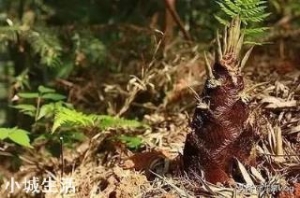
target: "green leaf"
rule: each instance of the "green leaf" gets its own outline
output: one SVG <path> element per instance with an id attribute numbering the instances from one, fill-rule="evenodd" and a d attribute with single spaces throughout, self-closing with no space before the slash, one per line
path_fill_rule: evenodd
<path id="1" fill-rule="evenodd" d="M 41 57 L 40 62 L 50 67 L 56 67 L 61 66 L 61 62 L 60 58 L 62 51 L 62 47 L 59 39 L 57 35 L 49 29 L 35 28 L 35 30 L 31 30 L 26 33 L 28 34 L 25 34 L 26 38 L 26 39 L 30 44 L 33 51 L 33 53 L 37 54 Z"/>
<path id="2" fill-rule="evenodd" d="M 16 143 L 20 144 L 22 146 L 33 148 L 32 147 L 30 144 L 30 140 L 28 136 L 28 132 L 24 130 L 20 129 L 15 129 L 15 131 L 11 132 L 8 137 L 10 139 Z"/>
<path id="3" fill-rule="evenodd" d="M 87 139 L 87 135 L 86 137 L 85 134 L 81 132 L 75 132 L 77 131 L 73 132 L 72 133 L 71 138 L 74 140 L 81 141 L 82 142 Z"/>
<path id="4" fill-rule="evenodd" d="M 18 96 L 22 98 L 28 99 L 37 98 L 39 97 L 39 94 L 38 93 L 24 92 L 22 93 L 18 93 Z"/>
<path id="5" fill-rule="evenodd" d="M 265 13 L 266 5 L 267 1 L 255 0 L 234 0 L 236 1 L 230 0 L 225 0 L 221 1 L 217 1 L 222 11 L 232 19 L 233 19 L 238 16 L 241 20 L 244 25 L 248 25 L 248 23 L 259 22 L 263 21 L 266 17 L 270 15 L 270 13 Z M 217 18 L 223 25 L 224 21 Z"/>
<path id="6" fill-rule="evenodd" d="M 245 35 L 256 34 L 264 32 L 269 29 L 271 28 L 268 27 L 262 27 L 258 28 L 253 28 L 245 29 L 244 31 Z"/>
<path id="7" fill-rule="evenodd" d="M 218 4 L 225 15 L 231 19 L 233 25 L 229 27 L 224 19 L 218 16 L 214 16 L 221 24 L 225 25 L 228 29 L 228 39 L 227 44 L 231 42 L 232 44 L 228 47 L 232 48 L 237 45 L 238 38 L 242 38 L 238 34 L 244 34 L 247 40 L 248 39 L 255 35 L 259 35 L 269 29 L 265 27 L 255 27 L 255 23 L 261 22 L 271 14 L 264 11 L 266 10 L 268 1 L 256 0 L 221 0 L 223 1 L 218 0 L 216 3 Z M 242 27 L 235 28 L 241 23 Z M 238 20 L 240 22 L 236 24 L 233 23 Z M 242 42 L 244 44 L 243 40 L 239 40 Z M 244 32 L 240 32 L 241 29 Z M 235 52 L 239 51 L 239 48 Z"/>
<path id="8" fill-rule="evenodd" d="M 22 111 L 35 111 L 36 109 L 37 108 L 33 105 L 27 104 L 20 104 L 18 105 L 14 105 L 13 107 Z"/>
<path id="9" fill-rule="evenodd" d="M 229 24 L 229 22 L 216 15 L 213 16 L 223 25 L 226 26 L 230 25 Z"/>
<path id="10" fill-rule="evenodd" d="M 14 128 L 0 128 L 0 139 L 2 140 L 6 138 L 8 138 L 12 140 L 14 142 L 23 146 L 31 148 L 33 147 L 30 144 L 30 140 L 28 136 L 28 132 L 22 129 Z"/>
<path id="11" fill-rule="evenodd" d="M 59 107 L 56 111 L 54 121 L 51 132 L 54 133 L 59 127 L 63 126 L 70 125 L 73 127 L 93 127 L 95 123 L 95 115 L 87 115 L 77 111 L 73 109 L 69 109 L 64 107 Z"/>
<path id="12" fill-rule="evenodd" d="M 10 129 L 4 128 L 0 128 L 0 140 L 2 140 L 8 137 L 8 135 L 10 131 Z"/>
<path id="13" fill-rule="evenodd" d="M 239 10 L 234 10 L 234 11 L 225 6 L 226 5 L 221 2 L 217 2 L 223 11 L 229 16 L 233 18 L 234 17 L 238 15 L 239 14 L 235 12 Z"/>
<path id="14" fill-rule="evenodd" d="M 226 4 L 231 10 L 236 10 L 234 11 L 240 12 L 240 7 L 234 3 L 230 0 L 224 0 Z"/>
<path id="15" fill-rule="evenodd" d="M 38 88 L 38 91 L 43 94 L 46 93 L 52 93 L 56 92 L 56 90 L 51 88 L 46 87 L 42 85 L 41 84 Z"/>
<path id="16" fill-rule="evenodd" d="M 62 100 L 66 99 L 66 96 L 56 93 L 47 93 L 43 95 L 42 96 L 43 99 L 48 99 L 56 101 Z"/>
<path id="17" fill-rule="evenodd" d="M 118 137 L 119 140 L 125 144 L 126 144 L 127 147 L 132 149 L 136 149 L 140 147 L 143 143 L 143 142 L 142 138 L 138 137 L 130 136 L 122 135 Z"/>
<path id="18" fill-rule="evenodd" d="M 134 128 L 144 126 L 142 127 L 146 127 L 146 125 L 144 125 L 140 122 L 133 120 L 128 120 L 120 118 L 118 118 L 106 115 L 102 115 L 90 114 L 88 115 L 81 112 L 79 112 L 73 109 L 69 109 L 65 107 L 59 107 L 56 111 L 54 121 L 52 128 L 52 133 L 54 132 L 60 127 L 64 126 L 76 128 L 81 127 L 97 127 L 101 129 L 111 128 L 124 127 L 129 127 Z"/>
<path id="19" fill-rule="evenodd" d="M 21 110 L 19 111 L 30 116 L 34 116 L 36 111 L 36 107 L 34 105 L 26 104 L 21 104 L 17 105 L 14 105 L 13 108 L 15 108 L 19 110 Z"/>
<path id="20" fill-rule="evenodd" d="M 51 104 L 46 104 L 41 107 L 40 110 L 39 114 L 37 118 L 37 120 L 39 120 L 44 117 L 51 114 L 51 115 L 54 114 L 55 108 L 55 103 L 49 103 Z"/>

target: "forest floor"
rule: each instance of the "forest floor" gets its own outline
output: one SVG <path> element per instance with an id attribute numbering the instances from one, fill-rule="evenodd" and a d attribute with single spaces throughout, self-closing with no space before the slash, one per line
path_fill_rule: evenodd
<path id="1" fill-rule="evenodd" d="M 200 93 L 205 77 L 202 57 L 195 53 L 179 63 L 176 56 L 169 62 L 144 73 L 140 79 L 135 81 L 141 88 L 134 86 L 124 86 L 124 82 L 117 83 L 121 74 L 109 78 L 101 84 L 108 86 L 99 88 L 105 90 L 107 95 L 111 94 L 109 87 L 116 90 L 126 89 L 129 94 L 123 97 L 121 108 L 117 111 L 114 105 L 107 105 L 108 111 L 116 114 L 130 116 L 135 113 L 150 127 L 146 129 L 118 129 L 103 131 L 99 133 L 90 133 L 90 138 L 73 148 L 64 148 L 64 159 L 63 174 L 60 158 L 49 156 L 42 145 L 35 151 L 28 151 L 21 155 L 22 165 L 19 171 L 13 174 L 2 165 L 0 169 L 7 172 L 3 174 L 9 176 L 20 182 L 27 178 L 36 177 L 40 179 L 50 177 L 56 182 L 52 191 L 32 194 L 21 189 L 16 186 L 13 193 L 9 193 L 10 187 L 6 189 L 2 188 L 0 192 L 1 197 L 46 197 L 50 198 L 63 197 L 107 197 L 111 198 L 156 197 L 172 198 L 181 197 L 267 197 L 293 198 L 300 197 L 300 72 L 300 61 L 285 59 L 277 55 L 256 51 L 244 71 L 246 84 L 246 89 L 251 97 L 251 104 L 255 113 L 259 114 L 260 120 L 260 131 L 262 138 L 256 146 L 257 166 L 247 169 L 240 163 L 237 168 L 240 172 L 240 177 L 235 186 L 211 185 L 200 177 L 198 183 L 193 183 L 184 174 L 180 173 L 180 156 L 182 152 L 186 135 L 190 130 L 189 126 L 190 118 L 196 105 L 195 93 L 191 91 L 190 87 Z M 143 146 L 137 150 L 130 150 L 121 143 L 113 143 L 108 140 L 115 133 L 122 133 L 133 134 L 143 139 Z M 73 98 L 95 92 L 97 82 L 93 77 L 83 85 L 79 84 L 81 91 L 73 91 Z M 61 189 L 61 178 L 71 178 L 75 189 L 69 187 L 69 192 L 64 194 L 59 193 Z M 156 103 L 154 97 L 161 92 L 165 93 L 164 99 Z M 146 87 L 146 91 L 143 96 L 139 95 L 141 89 Z M 135 72 L 123 73 L 126 78 Z M 2 187 L 6 185 L 10 180 L 4 180 Z M 143 109 L 143 112 L 134 112 L 138 108 Z M 119 97 L 118 92 L 117 96 L 112 96 L 112 101 Z"/>

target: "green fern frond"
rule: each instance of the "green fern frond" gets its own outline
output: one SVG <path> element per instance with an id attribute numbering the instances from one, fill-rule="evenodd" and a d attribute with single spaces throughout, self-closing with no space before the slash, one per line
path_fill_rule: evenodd
<path id="1" fill-rule="evenodd" d="M 61 61 L 60 58 L 62 53 L 62 49 L 61 44 L 57 36 L 58 34 L 48 29 L 42 28 L 36 30 L 32 30 L 26 26 L 15 25 L 11 26 L 0 27 L 0 41 L 16 41 L 18 37 L 17 36 L 18 34 L 31 45 L 34 53 L 40 56 L 41 62 L 47 66 L 56 67 L 61 65 Z"/>
<path id="2" fill-rule="evenodd" d="M 99 39 L 95 37 L 89 32 L 84 32 L 80 34 L 78 33 L 75 34 L 72 39 L 74 42 L 75 49 L 75 53 L 82 53 L 93 63 L 101 63 L 104 59 L 106 52 L 105 46 L 104 45 Z"/>
<path id="3" fill-rule="evenodd" d="M 125 127 L 134 128 L 142 126 L 144 126 L 143 124 L 137 121 L 133 120 L 127 120 L 122 118 L 118 118 L 106 115 L 102 115 L 90 114 L 88 115 L 81 112 L 76 111 L 76 110 L 63 107 L 60 107 L 57 111 L 55 115 L 54 122 L 52 129 L 52 132 L 54 132 L 60 127 L 67 126 L 71 126 L 75 128 L 96 127 L 101 129 L 114 128 Z"/>
<path id="4" fill-rule="evenodd" d="M 133 149 L 138 149 L 143 143 L 143 139 L 141 137 L 133 136 L 121 135 L 117 137 L 117 139 L 125 144 L 126 144 L 127 147 Z"/>
<path id="5" fill-rule="evenodd" d="M 226 20 L 216 15 L 213 16 L 220 22 L 218 23 L 220 23 L 225 26 L 228 26 L 229 24 L 230 23 Z"/>
<path id="6" fill-rule="evenodd" d="M 33 31 L 29 30 L 25 35 L 25 39 L 27 39 L 33 49 L 34 53 L 39 55 L 41 59 L 41 63 L 46 65 L 47 66 L 56 67 L 61 65 L 61 62 L 60 57 L 62 52 L 62 48 L 58 38 L 57 38 L 56 34 L 48 31 L 50 30 Z"/>
<path id="7" fill-rule="evenodd" d="M 93 115 L 87 115 L 72 109 L 69 109 L 64 107 L 60 107 L 59 109 L 58 107 L 56 114 L 55 113 L 54 123 L 52 128 L 52 132 L 55 132 L 58 128 L 66 125 L 76 127 L 90 127 L 95 126 L 96 117 Z"/>
<path id="8" fill-rule="evenodd" d="M 251 28 L 243 30 L 243 31 L 245 35 L 249 35 L 261 33 L 271 28 L 267 27 L 261 27 L 259 28 Z"/>
<path id="9" fill-rule="evenodd" d="M 232 18 L 239 17 L 244 25 L 246 25 L 250 23 L 254 23 L 263 21 L 268 15 L 269 17 L 269 13 L 265 13 L 265 10 L 267 1 L 255 0 L 226 0 L 222 1 L 217 2 L 222 10 L 228 17 L 232 19 Z"/>
<path id="10" fill-rule="evenodd" d="M 237 12 L 235 10 L 230 8 L 226 5 L 224 3 L 218 2 L 217 2 L 221 8 L 226 14 L 232 18 L 236 17 L 236 15 L 237 17 L 239 13 L 235 13 Z"/>

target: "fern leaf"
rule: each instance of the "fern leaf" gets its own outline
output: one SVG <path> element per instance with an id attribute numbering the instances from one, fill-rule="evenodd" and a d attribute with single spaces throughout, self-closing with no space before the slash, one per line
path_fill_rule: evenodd
<path id="1" fill-rule="evenodd" d="M 52 129 L 52 133 L 56 131 L 59 127 L 67 126 L 71 126 L 76 128 L 81 127 L 97 127 L 101 129 L 114 128 L 125 127 L 134 128 L 142 126 L 144 126 L 143 124 L 137 121 L 133 120 L 127 120 L 122 118 L 118 118 L 106 115 L 102 115 L 90 114 L 88 115 L 78 111 L 64 107 L 59 107 L 56 112 Z"/>
<path id="2" fill-rule="evenodd" d="M 261 27 L 259 28 L 253 28 L 245 29 L 244 32 L 245 35 L 248 35 L 261 33 L 271 28 L 267 27 Z"/>
<path id="3" fill-rule="evenodd" d="M 119 135 L 121 136 L 117 137 L 117 139 L 126 144 L 127 147 L 132 149 L 136 149 L 140 147 L 143 143 L 143 139 L 139 137 L 133 136 Z"/>
<path id="4" fill-rule="evenodd" d="M 267 1 L 255 0 L 225 0 L 223 1 L 217 1 L 221 9 L 227 16 L 231 18 L 232 21 L 237 20 L 237 19 L 241 21 L 241 33 L 245 34 L 245 36 L 253 35 L 261 33 L 268 29 L 269 28 L 263 27 L 246 28 L 250 26 L 253 27 L 253 23 L 257 23 L 261 22 L 267 17 L 271 14 L 269 13 L 265 13 L 266 5 Z M 230 30 L 228 36 L 229 36 L 228 41 L 231 41 L 231 47 L 236 46 L 238 36 L 236 31 L 235 32 L 233 31 L 238 29 L 236 28 L 228 28 L 232 30 Z M 222 24 L 226 26 L 227 22 L 227 21 L 220 17 L 216 16 L 216 19 Z"/>
<path id="5" fill-rule="evenodd" d="M 238 15 L 238 14 L 230 9 L 222 3 L 221 2 L 217 2 L 220 6 L 223 11 L 228 15 L 233 18 L 234 17 Z"/>
<path id="6" fill-rule="evenodd" d="M 226 26 L 230 25 L 229 24 L 229 22 L 224 19 L 223 19 L 220 17 L 216 15 L 213 16 L 223 25 Z"/>
<path id="7" fill-rule="evenodd" d="M 93 116 L 84 114 L 75 110 L 70 109 L 63 107 L 59 107 L 56 112 L 52 129 L 52 132 L 54 132 L 60 127 L 66 125 L 71 125 L 74 127 L 90 127 L 94 126 L 95 122 L 95 117 Z"/>
<path id="8" fill-rule="evenodd" d="M 240 7 L 236 4 L 234 3 L 230 0 L 226 0 L 224 1 L 226 5 L 227 5 L 229 9 L 232 9 L 230 10 L 237 12 L 235 11 L 239 12 L 240 11 Z"/>
<path id="9" fill-rule="evenodd" d="M 40 32 L 36 31 L 28 31 L 26 35 L 25 33 L 27 39 L 31 45 L 35 54 L 39 54 L 41 59 L 41 63 L 44 64 L 48 66 L 57 67 L 61 65 L 61 62 L 60 57 L 62 52 L 62 48 L 58 38 L 57 38 L 56 34 L 51 33 L 47 30 L 41 29 Z"/>
<path id="10" fill-rule="evenodd" d="M 219 1 L 217 2 L 220 6 L 223 12 L 225 12 L 229 17 L 233 18 L 239 16 L 240 16 L 242 22 L 246 24 L 249 22 L 260 22 L 270 14 L 268 13 L 264 13 L 266 1 L 254 0 L 238 0 L 234 1 L 230 0 L 224 0 L 223 2 Z"/>

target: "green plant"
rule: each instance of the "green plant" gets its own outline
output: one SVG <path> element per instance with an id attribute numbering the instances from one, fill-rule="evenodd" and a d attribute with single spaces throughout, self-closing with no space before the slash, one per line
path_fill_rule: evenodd
<path id="1" fill-rule="evenodd" d="M 27 87 L 43 84 L 47 84 L 55 78 L 66 78 L 81 64 L 77 64 L 84 56 L 88 66 L 102 64 L 106 54 L 105 47 L 99 35 L 99 31 L 93 31 L 89 28 L 93 23 L 87 22 L 99 17 L 95 14 L 86 18 L 86 13 L 95 12 L 94 3 L 88 2 L 81 2 L 71 3 L 68 1 L 57 2 L 53 3 L 41 0 L 36 1 L 26 0 L 22 1 L 18 0 L 13 2 L 4 0 L 0 4 L 0 32 L 1 56 L 8 57 L 4 60 L 9 62 L 13 71 L 11 75 L 20 78 L 16 80 L 17 88 L 22 88 L 25 86 L 21 82 L 26 83 Z M 73 26 L 73 19 L 74 13 L 70 12 L 62 15 L 60 11 L 61 6 L 70 7 L 77 9 L 76 15 L 81 19 L 80 24 Z M 82 26 L 87 26 L 87 28 L 82 28 Z M 26 72 L 25 76 L 21 74 Z M 26 75 L 26 79 L 20 77 L 25 77 Z"/>
<path id="2" fill-rule="evenodd" d="M 75 33 L 75 34 L 72 39 L 75 45 L 75 54 L 77 57 L 77 64 L 79 64 L 81 60 L 80 60 L 80 56 L 84 56 L 85 59 L 92 63 L 100 63 L 104 60 L 106 50 L 104 45 L 100 40 L 95 37 L 93 37 L 91 33 L 81 34 Z"/>
<path id="3" fill-rule="evenodd" d="M 261 44 L 249 40 L 244 42 L 244 37 L 248 37 L 250 39 L 255 36 L 266 31 L 269 27 L 255 27 L 254 25 L 261 22 L 271 14 L 269 13 L 265 13 L 266 5 L 267 1 L 255 0 L 225 0 L 223 1 L 217 1 L 221 9 L 225 14 L 225 18 L 215 15 L 216 19 L 227 28 L 231 25 L 236 27 L 234 28 L 230 28 L 230 32 L 227 33 L 234 38 L 228 38 L 229 41 L 233 40 L 232 44 Z M 235 20 L 234 24 L 229 22 L 233 19 Z M 240 35 L 237 31 L 241 31 Z M 236 49 L 240 49 L 239 45 Z M 236 42 L 240 40 L 240 43 Z"/>
<path id="4" fill-rule="evenodd" d="M 43 118 L 47 118 L 47 122 L 53 119 L 52 132 L 50 135 L 44 134 L 38 136 L 37 140 L 46 139 L 52 139 L 58 141 L 57 135 L 52 135 L 60 129 L 60 136 L 64 136 L 68 139 L 79 140 L 79 141 L 85 139 L 82 129 L 97 128 L 103 130 L 110 128 L 133 128 L 146 126 L 140 123 L 141 122 L 105 115 L 87 114 L 74 110 L 71 105 L 63 101 L 66 97 L 63 95 L 57 93 L 55 89 L 50 88 L 40 85 L 37 92 L 22 92 L 17 95 L 27 102 L 12 106 L 21 112 L 34 118 L 36 125 Z M 8 138 L 22 145 L 28 145 L 27 138 L 29 142 L 28 133 L 24 130 L 14 128 L 12 129 L 3 129 L 1 140 Z M 130 148 L 138 148 L 142 143 L 142 139 L 138 137 L 124 135 L 120 135 L 115 138 L 124 143 Z M 16 138 L 16 134 L 20 134 L 19 139 Z"/>
<path id="5" fill-rule="evenodd" d="M 90 114 L 88 115 L 81 112 L 76 111 L 76 110 L 63 107 L 61 107 L 56 110 L 53 127 L 52 128 L 52 132 L 54 132 L 60 127 L 65 127 L 69 126 L 74 127 L 96 127 L 102 129 L 113 128 L 124 127 L 128 127 L 133 128 L 142 126 L 144 125 L 139 122 L 134 120 L 128 120 L 120 118 L 110 116 L 106 115 L 102 115 Z"/>
<path id="6" fill-rule="evenodd" d="M 61 101 L 66 98 L 65 96 L 60 94 L 56 93 L 56 90 L 41 85 L 38 88 L 38 92 L 24 92 L 18 93 L 18 97 L 22 99 L 20 100 L 25 100 L 29 103 L 23 103 L 12 106 L 17 109 L 21 112 L 34 118 L 36 123 L 41 119 L 45 117 L 49 117 L 54 116 L 55 109 L 64 105 L 66 106 L 70 105 Z M 0 140 L 9 139 L 16 143 L 26 147 L 31 147 L 29 137 L 29 132 L 23 129 L 19 129 L 15 127 L 16 128 L 0 128 Z M 34 100 L 35 105 L 32 104 L 32 100 Z"/>
<path id="7" fill-rule="evenodd" d="M 55 109 L 63 105 L 68 105 L 68 104 L 61 101 L 66 98 L 65 96 L 58 93 L 56 93 L 56 90 L 46 87 L 42 85 L 38 87 L 38 92 L 24 92 L 18 93 L 18 96 L 23 99 L 30 100 L 34 100 L 36 105 L 24 103 L 15 105 L 13 107 L 17 109 L 21 112 L 25 114 L 35 118 L 35 122 L 46 116 L 54 115 L 53 114 Z"/>
<path id="8" fill-rule="evenodd" d="M 30 141 L 28 134 L 29 132 L 26 131 L 21 129 L 15 128 L 0 128 L 0 140 L 9 139 L 18 144 L 22 146 L 28 147 L 31 148 Z"/>
<path id="9" fill-rule="evenodd" d="M 100 130 L 103 130 L 111 128 L 130 128 L 143 127 L 147 126 L 140 122 L 133 120 L 129 120 L 112 116 L 106 115 L 86 114 L 79 112 L 74 109 L 67 108 L 62 106 L 56 109 L 56 111 L 53 125 L 52 129 L 52 133 L 56 132 L 60 128 L 62 129 L 60 130 L 81 129 L 96 128 Z M 134 136 L 130 136 L 123 134 L 121 135 L 116 135 L 116 139 L 124 143 L 130 148 L 134 149 L 139 147 L 143 142 L 141 138 Z"/>
<path id="10" fill-rule="evenodd" d="M 39 55 L 40 59 L 40 63 L 51 67 L 57 67 L 61 66 L 62 47 L 57 35 L 56 32 L 50 30 L 45 28 L 40 28 L 37 30 L 29 30 L 23 33 L 24 39 L 28 41 L 30 44 L 32 48 L 35 55 Z"/>
<path id="11" fill-rule="evenodd" d="M 128 148 L 132 149 L 136 149 L 140 147 L 143 143 L 143 139 L 139 137 L 135 136 L 121 135 L 116 138 L 116 139 L 127 145 Z"/>

